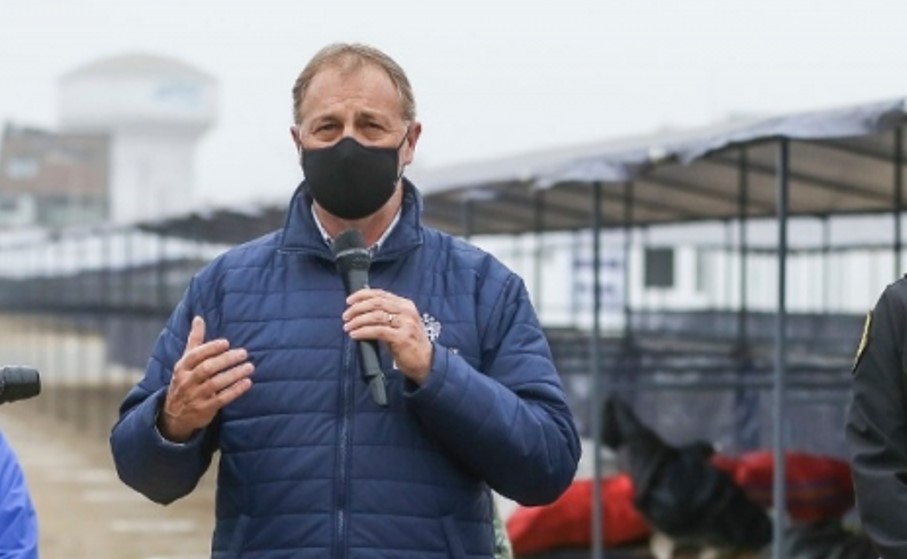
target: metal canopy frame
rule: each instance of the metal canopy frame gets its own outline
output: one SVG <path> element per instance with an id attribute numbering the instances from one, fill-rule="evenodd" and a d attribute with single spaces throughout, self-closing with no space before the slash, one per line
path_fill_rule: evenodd
<path id="1" fill-rule="evenodd" d="M 785 503 L 785 440 L 787 372 L 787 296 L 788 220 L 793 216 L 822 216 L 827 240 L 827 216 L 844 214 L 893 213 L 895 270 L 901 270 L 901 215 L 903 207 L 903 124 L 906 119 L 904 98 L 874 104 L 752 121 L 722 129 L 721 134 L 704 130 L 701 137 L 687 136 L 669 149 L 655 136 L 646 152 L 653 155 L 646 162 L 639 159 L 640 150 L 615 147 L 593 156 L 582 156 L 540 169 L 533 176 L 524 171 L 517 182 L 493 175 L 461 186 L 445 181 L 442 173 L 421 183 L 427 190 L 426 208 L 438 202 L 451 204 L 463 189 L 480 187 L 498 194 L 483 210 L 494 216 L 500 205 L 493 203 L 506 198 L 509 204 L 524 203 L 523 227 L 504 231 L 493 217 L 485 230 L 482 220 L 472 221 L 471 233 L 515 233 L 561 229 L 592 229 L 594 272 L 593 276 L 594 312 L 591 348 L 591 421 L 595 448 L 592 514 L 592 557 L 603 557 L 599 420 L 602 396 L 611 392 L 602 379 L 599 349 L 600 323 L 598 262 L 601 230 L 606 227 L 623 227 L 626 251 L 631 228 L 666 223 L 737 219 L 739 226 L 741 301 L 738 319 L 738 355 L 748 355 L 746 332 L 747 221 L 755 217 L 774 217 L 777 225 L 778 291 L 775 316 L 774 367 L 772 387 L 774 476 L 772 491 L 774 503 Z M 785 507 L 774 507 L 772 557 L 782 559 L 786 521 Z M 531 194 L 513 195 L 516 184 L 526 190 L 545 188 L 544 218 L 538 215 L 539 209 L 530 205 Z M 576 208 L 575 201 L 584 189 L 593 211 L 563 211 L 565 207 Z M 611 191 L 617 183 L 626 187 L 623 195 Z M 614 209 L 618 199 L 623 199 L 622 212 Z M 628 341 L 633 332 L 624 331 Z"/>
<path id="2" fill-rule="evenodd" d="M 603 228 L 623 228 L 627 247 L 630 233 L 652 225 L 709 221 L 738 222 L 742 302 L 738 314 L 738 353 L 746 356 L 746 271 L 751 248 L 747 244 L 746 223 L 755 217 L 777 220 L 778 298 L 776 308 L 773 385 L 775 474 L 774 503 L 784 502 L 784 459 L 785 388 L 787 383 L 786 298 L 787 225 L 790 217 L 809 216 L 824 218 L 834 215 L 886 213 L 894 216 L 894 260 L 897 271 L 901 266 L 901 214 L 903 210 L 903 132 L 906 97 L 882 101 L 827 110 L 731 121 L 716 126 L 549 150 L 409 174 L 423 193 L 426 223 L 457 235 L 542 233 L 548 231 L 592 230 L 596 258 Z M 223 210 L 143 224 L 140 228 L 170 236 L 188 236 L 213 242 L 234 243 L 282 225 L 284 208 L 272 207 L 245 213 Z M 609 390 L 601 381 L 599 297 L 595 297 L 592 352 L 592 411 L 596 475 L 593 494 L 593 556 L 598 559 L 602 554 L 601 491 L 597 419 L 601 396 Z M 784 507 L 775 507 L 773 557 L 780 559 L 783 542 Z M 599 293 L 601 280 L 595 265 L 593 292 Z"/>

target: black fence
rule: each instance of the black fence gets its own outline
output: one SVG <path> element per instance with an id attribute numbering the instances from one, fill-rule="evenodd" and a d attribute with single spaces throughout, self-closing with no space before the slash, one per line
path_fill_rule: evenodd
<path id="1" fill-rule="evenodd" d="M 188 284 L 191 275 L 224 248 L 130 231 L 120 231 L 93 238 L 53 238 L 13 247 L 0 246 L 0 254 L 13 272 L 0 277 L 0 363 L 27 363 L 40 367 L 46 390 L 38 402 L 48 412 L 106 435 L 122 396 L 141 374 L 156 336 Z M 628 328 L 622 336 L 600 339 L 601 394 L 591 394 L 592 342 L 587 329 L 548 329 L 553 352 L 582 432 L 591 435 L 591 400 L 617 393 L 632 402 L 642 417 L 676 443 L 705 438 L 732 452 L 770 446 L 773 418 L 771 404 L 775 319 L 772 313 L 710 310 L 678 311 L 646 309 L 627 313 Z M 791 314 L 787 319 L 788 373 L 788 447 L 826 454 L 843 455 L 843 419 L 846 408 L 850 367 L 863 317 L 845 314 Z"/>

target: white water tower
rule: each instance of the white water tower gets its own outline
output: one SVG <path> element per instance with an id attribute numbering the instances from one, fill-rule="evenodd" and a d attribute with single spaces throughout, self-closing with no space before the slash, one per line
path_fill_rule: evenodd
<path id="1" fill-rule="evenodd" d="M 193 199 L 195 154 L 197 142 L 216 120 L 217 82 L 209 75 L 179 60 L 144 54 L 129 54 L 95 61 L 64 75 L 59 84 L 59 111 L 61 126 L 64 131 L 104 132 L 111 136 L 109 214 L 112 221 L 122 223 L 151 219 L 188 211 Z"/>

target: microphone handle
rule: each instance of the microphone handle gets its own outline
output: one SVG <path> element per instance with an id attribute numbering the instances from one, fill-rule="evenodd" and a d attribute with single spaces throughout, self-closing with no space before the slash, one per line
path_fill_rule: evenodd
<path id="1" fill-rule="evenodd" d="M 348 295 L 367 287 L 368 287 L 368 271 L 361 269 L 351 269 L 345 274 L 343 274 L 343 278 L 345 290 Z"/>
<path id="2" fill-rule="evenodd" d="M 358 345 L 363 379 L 368 384 L 371 395 L 376 404 L 383 407 L 388 405 L 385 382 L 385 375 L 379 362 L 377 342 L 373 340 L 359 340 Z M 347 293 L 352 293 L 368 286 L 368 269 L 354 268 L 342 274 L 345 288 Z"/>
<path id="3" fill-rule="evenodd" d="M 385 376 L 379 362 L 377 344 L 374 340 L 360 340 L 358 343 L 363 376 L 368 385 L 374 401 L 380 406 L 388 406 L 385 384 Z"/>

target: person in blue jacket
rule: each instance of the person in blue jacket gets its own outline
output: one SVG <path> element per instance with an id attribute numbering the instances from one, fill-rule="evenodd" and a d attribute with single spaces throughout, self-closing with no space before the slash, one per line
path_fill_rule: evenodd
<path id="1" fill-rule="evenodd" d="M 306 178 L 291 198 L 284 228 L 224 253 L 195 275 L 159 337 L 143 378 L 126 396 L 109 442 L 121 480 L 156 502 L 169 503 L 190 493 L 219 451 L 212 558 L 492 558 L 495 551 L 493 491 L 528 506 L 554 502 L 572 482 L 580 452 L 578 436 L 550 350 L 522 280 L 492 256 L 460 240 L 421 224 L 421 194 L 402 173 L 413 158 L 421 133 L 410 83 L 400 66 L 380 50 L 359 44 L 334 44 L 319 51 L 300 74 L 292 90 L 294 122 L 290 130 Z M 360 230 L 370 254 L 369 286 L 348 296 L 334 263 L 333 240 L 348 228 Z M 377 405 L 359 374 L 358 340 L 376 340 L 387 389 L 387 406 Z"/>
<path id="2" fill-rule="evenodd" d="M 21 467 L 16 455 L 0 432 L 0 559 L 38 559 L 38 526 L 35 512 Z"/>

